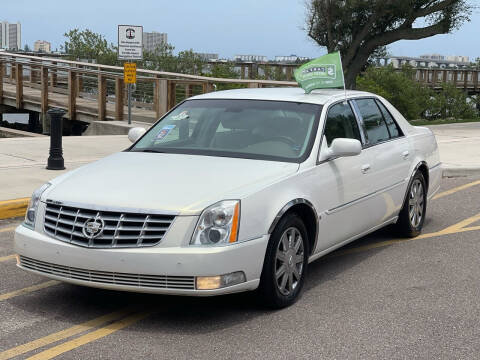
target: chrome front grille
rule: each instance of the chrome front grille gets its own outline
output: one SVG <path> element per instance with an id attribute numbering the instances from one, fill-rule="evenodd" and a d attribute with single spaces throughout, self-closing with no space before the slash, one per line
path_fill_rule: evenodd
<path id="1" fill-rule="evenodd" d="M 99 271 L 70 267 L 45 262 L 22 256 L 20 256 L 20 265 L 24 268 L 33 270 L 48 275 L 53 275 L 68 279 L 74 279 L 86 281 L 93 283 L 123 285 L 137 287 L 143 287 L 169 289 L 176 289 L 195 290 L 195 277 L 191 276 L 146 275 L 140 274 L 120 273 Z"/>
<path id="2" fill-rule="evenodd" d="M 54 238 L 62 241 L 85 247 L 100 248 L 111 248 L 142 247 L 153 246 L 159 243 L 171 225 L 176 216 L 170 215 L 142 214 L 138 213 L 104 211 L 91 210 L 83 208 L 47 203 L 44 221 L 44 229 L 45 233 Z M 89 236 L 85 231 L 86 222 L 91 222 L 96 220 L 102 223 L 102 232 L 95 236 Z"/>

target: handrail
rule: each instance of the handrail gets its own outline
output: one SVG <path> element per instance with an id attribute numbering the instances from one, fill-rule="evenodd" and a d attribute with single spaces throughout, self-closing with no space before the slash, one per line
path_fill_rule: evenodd
<path id="1" fill-rule="evenodd" d="M 262 80 L 239 79 L 221 78 L 176 73 L 144 69 L 137 69 L 137 73 L 160 76 L 181 78 L 204 81 L 210 82 L 225 83 L 250 84 L 275 85 L 297 86 L 297 82 L 284 81 Z M 13 57 L 27 59 L 38 59 L 42 61 L 48 61 L 58 63 L 97 68 L 98 70 L 105 69 L 123 71 L 123 67 L 108 65 L 88 63 L 54 58 L 38 57 L 27 55 L 23 55 L 6 52 L 0 52 L 0 57 Z"/>

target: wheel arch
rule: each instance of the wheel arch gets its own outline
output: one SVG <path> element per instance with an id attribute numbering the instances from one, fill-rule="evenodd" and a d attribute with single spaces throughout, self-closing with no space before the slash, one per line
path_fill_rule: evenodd
<path id="1" fill-rule="evenodd" d="M 290 201 L 282 207 L 282 208 L 277 214 L 274 220 L 270 226 L 268 232 L 270 234 L 272 233 L 279 222 L 283 217 L 290 213 L 295 213 L 299 215 L 304 222 L 307 229 L 309 242 L 309 252 L 311 256 L 316 246 L 318 234 L 319 222 L 319 217 L 317 212 L 315 208 L 312 203 L 308 200 L 303 198 L 298 198 Z"/>
<path id="2" fill-rule="evenodd" d="M 425 180 L 426 186 L 425 192 L 428 194 L 429 180 L 429 169 L 427 163 L 424 161 L 420 161 L 414 168 L 410 176 L 410 177 L 406 190 L 403 203 L 402 202 L 402 207 L 405 206 L 408 196 L 408 192 L 411 185 L 413 181 L 415 174 L 419 171 L 421 172 Z"/>

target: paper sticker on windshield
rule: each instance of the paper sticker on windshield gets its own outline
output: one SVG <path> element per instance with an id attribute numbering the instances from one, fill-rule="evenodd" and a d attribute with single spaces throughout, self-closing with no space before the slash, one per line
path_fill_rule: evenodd
<path id="1" fill-rule="evenodd" d="M 164 127 L 163 127 L 157 135 L 155 139 L 156 140 L 161 140 L 169 134 L 176 126 L 177 125 L 168 125 Z"/>
<path id="2" fill-rule="evenodd" d="M 174 116 L 173 115 L 171 119 L 175 121 L 183 120 L 189 118 L 189 114 L 188 111 L 184 111 L 179 114 Z"/>

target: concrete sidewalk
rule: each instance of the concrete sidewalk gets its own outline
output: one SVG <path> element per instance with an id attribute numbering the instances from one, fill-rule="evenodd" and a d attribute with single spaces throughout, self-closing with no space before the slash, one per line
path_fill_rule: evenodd
<path id="1" fill-rule="evenodd" d="M 54 171 L 45 169 L 49 151 L 49 137 L 31 138 L 14 138 L 0 139 L 0 201 L 14 199 L 29 198 L 34 190 L 45 182 L 67 171 L 125 149 L 130 145 L 126 135 L 112 135 L 108 136 L 63 137 L 66 171 Z M 463 124 L 429 126 L 436 135 L 440 150 L 440 154 L 444 167 L 444 176 L 463 176 L 480 174 L 480 123 L 467 123 Z"/>
<path id="2" fill-rule="evenodd" d="M 60 171 L 54 171 L 45 169 L 49 153 L 49 137 L 33 138 L 6 138 L 0 139 L 0 201 L 5 200 L 30 197 L 33 190 L 47 181 L 68 171 L 116 152 L 122 151 L 131 145 L 126 135 L 112 136 L 97 136 L 63 137 L 63 149 L 66 170 Z"/>
<path id="3" fill-rule="evenodd" d="M 457 177 L 475 175 L 480 175 L 480 121 L 473 123 L 464 123 L 456 124 L 436 125 L 428 126 L 435 134 L 439 147 L 441 160 L 443 164 L 444 171 L 443 173 L 444 177 Z"/>

